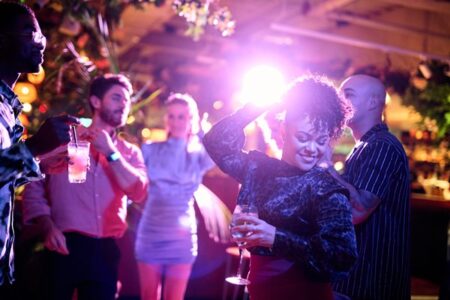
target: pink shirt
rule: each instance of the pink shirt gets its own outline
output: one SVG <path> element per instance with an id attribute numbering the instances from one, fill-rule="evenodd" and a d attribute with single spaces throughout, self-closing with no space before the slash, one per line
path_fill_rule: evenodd
<path id="1" fill-rule="evenodd" d="M 142 201 L 146 195 L 148 182 L 145 165 L 140 148 L 121 139 L 115 139 L 114 141 L 118 150 L 126 161 L 136 169 L 138 181 L 128 194 L 120 189 L 109 163 L 103 155 L 94 156 L 90 153 L 90 165 L 85 183 L 69 183 L 67 170 L 57 174 L 47 175 L 44 180 L 30 183 L 25 188 L 23 200 L 24 223 L 28 223 L 34 218 L 44 215 L 50 215 L 57 227 L 64 232 L 79 232 L 94 237 L 121 237 L 126 229 L 127 199 L 138 202 Z"/>

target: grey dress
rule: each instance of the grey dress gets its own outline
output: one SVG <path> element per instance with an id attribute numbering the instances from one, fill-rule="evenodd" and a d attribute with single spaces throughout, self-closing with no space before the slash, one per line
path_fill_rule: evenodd
<path id="1" fill-rule="evenodd" d="M 197 229 L 195 215 L 193 194 L 201 183 L 203 174 L 214 165 L 200 142 L 194 142 L 188 143 L 182 139 L 169 138 L 167 141 L 142 145 L 142 150 L 150 183 L 148 196 L 138 228 L 135 251 L 137 260 L 141 262 L 153 264 L 176 264 L 193 263 L 197 254 Z"/>

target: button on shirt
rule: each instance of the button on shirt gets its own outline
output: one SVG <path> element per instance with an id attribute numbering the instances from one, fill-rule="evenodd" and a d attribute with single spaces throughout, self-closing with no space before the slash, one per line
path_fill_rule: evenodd
<path id="1" fill-rule="evenodd" d="M 14 240 L 13 219 L 14 188 L 19 186 L 29 181 L 42 178 L 40 173 L 39 166 L 26 146 L 20 140 L 23 130 L 18 116 L 23 108 L 17 97 L 7 84 L 0 80 L 0 285 L 6 281 L 13 282 L 13 244 Z"/>
<path id="2" fill-rule="evenodd" d="M 136 201 L 140 201 L 146 196 L 147 182 L 146 169 L 140 148 L 121 139 L 115 139 L 116 147 L 124 159 L 138 171 L 138 181 L 128 194 L 121 190 L 115 178 L 111 165 L 103 155 L 94 155 L 90 152 L 90 164 L 85 183 L 69 183 L 67 170 L 61 173 L 48 175 L 44 181 L 27 185 L 24 194 L 24 219 L 26 223 L 39 216 L 46 215 L 51 215 L 53 221 L 59 229 L 65 232 L 77 232 L 94 237 L 112 237 L 117 238 L 122 236 L 126 229 L 127 198 Z"/>

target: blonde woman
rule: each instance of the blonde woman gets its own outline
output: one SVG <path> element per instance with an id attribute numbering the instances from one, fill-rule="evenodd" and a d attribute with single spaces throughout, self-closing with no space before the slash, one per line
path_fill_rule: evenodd
<path id="1" fill-rule="evenodd" d="M 168 139 L 162 142 L 143 144 L 142 149 L 150 183 L 148 196 L 140 223 L 138 227 L 135 252 L 138 263 L 141 291 L 141 299 L 147 300 L 160 299 L 162 294 L 165 300 L 183 300 L 193 263 L 197 255 L 197 233 L 193 194 L 198 188 L 206 171 L 215 165 L 206 152 L 197 135 L 199 131 L 199 114 L 196 102 L 192 97 L 186 94 L 173 94 L 167 100 L 165 117 L 168 134 Z"/>

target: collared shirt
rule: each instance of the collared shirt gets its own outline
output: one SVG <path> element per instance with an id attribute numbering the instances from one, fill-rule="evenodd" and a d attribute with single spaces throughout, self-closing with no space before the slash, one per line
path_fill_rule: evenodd
<path id="1" fill-rule="evenodd" d="M 410 191 L 408 161 L 403 147 L 396 137 L 389 132 L 386 124 L 380 124 L 375 126 L 364 135 L 355 147 L 346 162 L 344 176 L 346 180 L 357 188 L 371 192 L 382 200 L 377 208 L 366 221 L 355 227 L 358 246 L 359 258 L 348 279 L 334 285 L 337 291 L 347 295 L 353 300 L 392 300 L 410 299 L 410 204 L 409 195 Z"/>
<path id="2" fill-rule="evenodd" d="M 36 217 L 49 214 L 57 227 L 64 232 L 77 232 L 88 236 L 101 238 L 108 237 L 121 237 L 126 229 L 127 198 L 136 201 L 142 201 L 146 195 L 147 185 L 146 169 L 141 151 L 138 147 L 119 138 L 114 139 L 116 147 L 126 161 L 137 171 L 137 182 L 128 194 L 120 189 L 110 164 L 103 155 L 94 155 L 90 152 L 90 164 L 85 183 L 69 183 L 67 170 L 57 174 L 47 175 L 45 180 L 41 182 L 34 182 L 26 186 L 24 193 L 24 222 L 28 223 Z"/>
<path id="3" fill-rule="evenodd" d="M 27 147 L 20 140 L 23 130 L 18 116 L 23 108 L 17 97 L 7 84 L 0 80 L 0 285 L 8 280 L 13 282 L 13 245 L 14 241 L 13 218 L 14 188 L 34 179 L 42 179 L 39 167 Z"/>
<path id="4" fill-rule="evenodd" d="M 348 199 L 348 191 L 335 180 L 326 170 L 316 167 L 306 172 L 277 159 L 269 158 L 265 154 L 255 151 L 248 153 L 242 151 L 245 139 L 243 128 L 253 117 L 251 111 L 244 109 L 218 123 L 205 135 L 203 142 L 209 154 L 221 169 L 242 184 L 236 203 L 252 203 L 257 206 L 259 218 L 276 227 L 275 239 L 272 248 L 255 247 L 250 250 L 253 255 L 274 256 L 285 259 L 299 268 L 313 281 L 329 281 L 346 275 L 356 259 L 356 242 L 351 217 L 351 210 Z"/>

